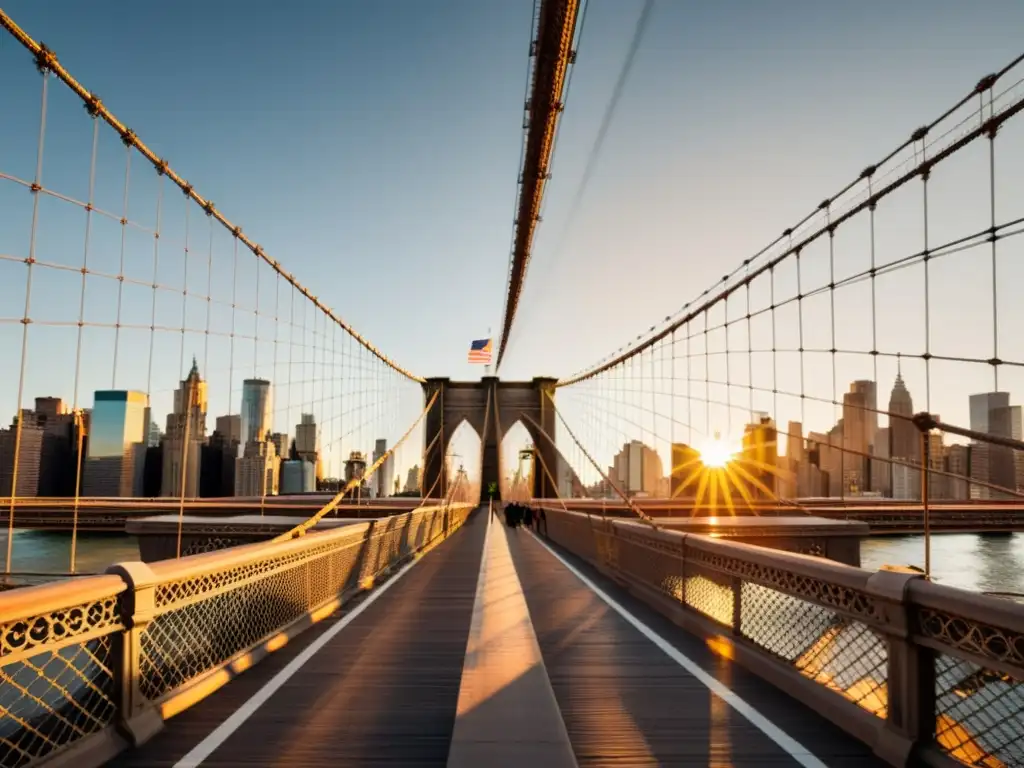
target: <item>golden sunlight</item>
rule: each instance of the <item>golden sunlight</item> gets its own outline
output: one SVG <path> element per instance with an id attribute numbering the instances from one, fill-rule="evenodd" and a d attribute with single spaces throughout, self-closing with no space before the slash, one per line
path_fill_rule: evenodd
<path id="1" fill-rule="evenodd" d="M 716 433 L 714 438 L 710 439 L 701 446 L 699 450 L 701 460 L 704 465 L 708 467 L 717 468 L 725 467 L 733 460 L 735 453 L 731 446 Z"/>
<path id="2" fill-rule="evenodd" d="M 736 503 L 751 508 L 758 502 L 769 499 L 779 500 L 775 490 L 775 478 L 780 474 L 774 455 L 774 435 L 762 435 L 760 445 L 748 434 L 742 442 L 725 439 L 717 431 L 712 438 L 692 448 L 683 447 L 678 456 L 674 446 L 672 476 L 677 479 L 671 494 L 673 498 L 692 497 L 692 514 L 704 509 L 713 517 L 735 515 Z"/>

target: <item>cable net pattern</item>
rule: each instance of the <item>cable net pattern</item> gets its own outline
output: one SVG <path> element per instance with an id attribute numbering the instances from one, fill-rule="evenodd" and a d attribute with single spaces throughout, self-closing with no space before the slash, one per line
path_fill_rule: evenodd
<path id="1" fill-rule="evenodd" d="M 936 729 L 935 736 L 937 744 L 950 756 L 967 765 L 983 768 L 999 768 L 1024 764 L 1024 729 L 1020 726 L 1024 718 L 1024 675 L 1011 675 L 984 668 L 978 664 L 939 653 L 935 660 Z"/>
<path id="2" fill-rule="evenodd" d="M 923 526 L 921 507 L 929 506 L 932 530 L 977 530 L 978 525 L 1021 524 L 1021 516 L 997 504 L 1024 495 L 1024 417 L 1017 403 L 1024 394 L 1024 343 L 1014 329 L 1024 323 L 1024 310 L 1010 287 L 1024 280 L 1024 222 L 1019 169 L 1024 166 L 1024 61 L 979 80 L 975 88 L 811 209 L 810 213 L 685 304 L 589 368 L 559 381 L 553 405 L 559 414 L 556 442 L 567 466 L 559 481 L 559 494 L 575 509 L 629 516 L 714 518 L 759 515 L 814 516 L 865 522 L 874 530 L 917 533 Z M 824 549 L 808 543 L 806 552 L 828 556 Z M 926 554 L 916 566 L 931 566 Z"/>
<path id="3" fill-rule="evenodd" d="M 869 729 L 875 721 L 913 741 L 918 723 L 936 718 L 935 747 L 970 765 L 1018 765 L 1024 724 L 1017 701 L 1024 660 L 1019 610 L 985 602 L 992 599 L 906 578 L 922 603 L 884 590 L 905 576 L 889 575 L 869 584 L 867 572 L 838 566 L 828 558 L 859 564 L 856 548 L 837 543 L 840 519 L 850 534 L 1019 529 L 1024 520 L 1014 501 L 1024 497 L 1024 339 L 1019 332 L 1024 316 L 1015 288 L 1024 280 L 1024 197 L 1020 194 L 1024 151 L 1024 56 L 991 75 L 833 193 L 761 250 L 748 256 L 672 315 L 664 317 L 594 365 L 559 381 L 550 405 L 557 415 L 558 432 L 550 435 L 565 462 L 556 484 L 567 514 L 546 501 L 551 539 L 636 586 L 650 587 L 711 622 L 707 632 L 721 631 L 860 708 L 844 710 Z M 919 651 L 927 657 L 936 650 L 936 706 L 889 683 L 921 672 L 902 667 Z M 935 568 L 928 538 L 909 563 L 934 578 L 956 578 Z M 815 559 L 730 544 L 729 540 L 777 546 Z M 674 531 L 683 531 L 675 556 L 660 549 Z M 971 602 L 992 609 L 988 623 Z"/>
<path id="4" fill-rule="evenodd" d="M 361 551 L 361 542 L 357 540 L 345 547 L 331 553 L 244 583 L 230 590 L 213 595 L 162 614 L 146 627 L 141 637 L 140 672 L 140 689 L 147 699 L 154 701 L 201 674 L 217 668 L 236 654 L 249 648 L 324 602 L 331 596 L 359 586 L 352 577 Z"/>
<path id="5" fill-rule="evenodd" d="M 0 386 L 0 458 L 8 467 L 0 477 L 0 520 L 12 528 L 21 520 L 58 529 L 120 529 L 129 513 L 147 508 L 142 499 L 178 500 L 168 513 L 185 514 L 202 498 L 244 497 L 256 501 L 254 509 L 265 513 L 268 497 L 320 491 L 328 501 L 352 476 L 364 478 L 350 492 L 358 499 L 416 492 L 406 481 L 408 471 L 421 463 L 422 428 L 402 442 L 400 438 L 423 410 L 422 380 L 397 364 L 358 333 L 215 204 L 64 68 L 55 54 L 32 39 L 4 14 L 0 26 L 0 85 L 5 101 L 0 125 L 6 140 L 0 158 L 0 353 L 10 366 Z M 8 571 L 30 567 L 10 544 L 4 560 Z M 90 502 L 111 497 L 130 503 L 112 510 Z M 67 551 L 68 571 L 76 571 L 77 535 Z M 366 469 L 389 451 L 394 451 L 371 476 Z M 121 443 L 92 439 L 103 434 L 121 434 Z"/>
<path id="6" fill-rule="evenodd" d="M 2 766 L 32 766 L 136 715 L 237 656 L 256 649 L 300 619 L 368 587 L 416 553 L 423 553 L 460 528 L 473 508 L 468 504 L 428 508 L 339 531 L 313 534 L 301 542 L 256 545 L 234 553 L 223 551 L 153 566 L 162 582 L 136 588 L 135 604 L 153 597 L 157 615 L 128 616 L 124 592 L 134 587 L 115 575 L 89 577 L 20 590 L 10 597 L 0 596 L 0 759 Z M 24 613 L 24 605 L 59 605 L 64 597 L 69 602 L 51 609 Z M 131 681 L 122 680 L 121 671 L 138 669 L 138 676 Z M 127 631 L 138 631 L 138 643 L 128 641 Z M 191 573 L 186 578 L 174 578 L 173 571 Z"/>
<path id="7" fill-rule="evenodd" d="M 720 575 L 714 574 L 695 574 L 686 576 L 683 597 L 683 603 L 726 627 L 732 628 L 734 621 L 734 613 L 733 592 L 731 584 L 725 583 Z"/>
<path id="8" fill-rule="evenodd" d="M 635 522 L 606 520 L 547 508 L 548 536 L 554 543 L 643 589 L 668 598 L 723 627 L 736 641 L 749 645 L 884 722 L 893 714 L 889 677 L 908 673 L 891 665 L 901 661 L 890 657 L 889 644 L 906 642 L 905 630 L 896 620 L 900 613 L 910 618 L 912 641 L 924 655 L 935 658 L 935 707 L 920 716 L 935 719 L 934 746 L 964 764 L 989 768 L 1022 764 L 1024 757 L 1024 643 L 1011 610 L 1007 624 L 982 621 L 977 617 L 1006 611 L 1006 601 L 919 581 L 903 602 L 869 593 L 867 571 L 770 550 L 647 528 Z M 904 711 L 922 704 L 914 697 L 901 703 Z"/>
<path id="9" fill-rule="evenodd" d="M 198 541 L 192 542 L 183 548 L 182 557 L 216 551 L 233 547 L 246 543 L 242 540 L 215 536 Z"/>
<path id="10" fill-rule="evenodd" d="M 241 652 L 246 652 L 337 596 L 352 594 L 409 557 L 462 526 L 469 509 L 460 506 L 451 508 L 433 508 L 375 521 L 368 535 L 359 533 L 277 557 L 255 554 L 250 562 L 160 584 L 154 593 L 159 614 L 142 630 L 141 638 L 139 690 L 147 700 L 155 702 L 207 672 L 216 669 Z"/>
<path id="11" fill-rule="evenodd" d="M 757 584 L 743 583 L 741 587 L 741 612 L 740 631 L 743 636 L 777 657 L 791 664 L 803 675 L 837 692 L 873 714 L 885 719 L 887 712 L 887 684 L 888 652 L 885 639 L 863 623 L 848 619 L 826 608 Z"/>
<path id="12" fill-rule="evenodd" d="M 683 575 L 682 570 L 681 547 L 665 541 L 660 541 L 641 531 L 623 532 L 612 538 L 619 551 L 618 567 L 650 587 L 674 599 L 679 599 Z"/>
<path id="13" fill-rule="evenodd" d="M 107 635 L 51 651 L 43 651 L 20 662 L 4 664 L 0 672 L 0 764 L 14 768 L 29 765 L 113 724 L 117 715 L 117 689 L 114 673 L 117 660 L 112 636 Z"/>
<path id="14" fill-rule="evenodd" d="M 92 595 L 87 601 L 7 620 L 0 627 L 0 765 L 23 766 L 35 763 L 114 723 L 117 715 L 118 691 L 115 675 L 119 660 L 115 638 L 123 629 L 121 597 L 124 585 L 119 579 L 111 577 L 94 577 L 66 583 L 69 600 Z M 40 605 L 50 601 L 60 588 L 55 585 L 36 587 Z"/>

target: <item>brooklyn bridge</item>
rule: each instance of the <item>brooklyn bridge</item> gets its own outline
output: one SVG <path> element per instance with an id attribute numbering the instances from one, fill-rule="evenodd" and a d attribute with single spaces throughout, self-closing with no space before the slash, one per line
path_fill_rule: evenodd
<path id="1" fill-rule="evenodd" d="M 797 53 L 721 31 L 764 22 L 763 40 L 785 25 L 753 7 L 735 17 L 681 3 L 534 0 L 484 8 L 441 3 L 384 20 L 371 10 L 265 11 L 185 23 L 153 9 L 73 11 L 24 3 L 0 16 L 0 397 L 12 419 L 0 432 L 0 519 L 6 551 L 0 607 L 0 763 L 4 766 L 395 765 L 1024 766 L 1024 609 L 1014 581 L 968 590 L 942 542 L 957 534 L 992 547 L 1016 579 L 1016 533 L 1024 530 L 1024 306 L 1016 295 L 1024 274 L 1024 56 L 1008 48 L 1023 16 L 1015 6 L 925 30 L 902 8 L 882 36 L 973 36 L 992 70 L 961 72 L 965 54 L 898 73 L 840 46 L 825 71 L 782 66 Z M 865 562 L 865 546 L 898 538 L 911 559 Z M 829 80 L 860 66 L 869 94 L 833 90 Z M 843 40 L 841 12 L 820 10 L 822 40 Z M 488 214 L 502 183 L 514 210 L 503 229 Z M 856 103 L 873 112 L 876 137 L 855 139 Z M 898 104 L 883 82 L 896 77 L 921 89 Z M 260 134 L 215 130 L 228 110 Z M 802 155 L 781 160 L 783 133 L 797 131 Z M 230 213 L 232 192 L 250 205 L 246 230 Z M 678 95 L 692 88 L 710 98 L 708 114 Z M 355 316 L 390 342 L 377 345 L 345 318 Z M 603 224 L 628 233 L 602 248 Z M 596 360 L 573 373 L 566 365 L 592 350 Z M 317 110 L 346 102 L 327 126 Z M 675 146 L 702 146 L 680 166 Z M 602 164 L 615 183 L 596 194 Z M 496 229 L 509 252 L 492 253 Z"/>

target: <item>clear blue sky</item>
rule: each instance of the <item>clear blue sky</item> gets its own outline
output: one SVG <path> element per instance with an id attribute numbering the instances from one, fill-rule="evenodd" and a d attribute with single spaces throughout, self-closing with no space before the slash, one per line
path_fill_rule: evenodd
<path id="1" fill-rule="evenodd" d="M 469 342 L 500 324 L 513 213 L 532 0 L 437 2 L 154 3 L 137 5 L 6 0 L 3 7 L 189 180 L 355 327 L 415 373 L 468 378 L 480 373 L 464 361 Z M 565 375 L 585 366 L 676 310 L 951 102 L 1019 53 L 1024 4 L 1011 0 L 977 6 L 952 0 L 847 3 L 660 1 L 579 213 L 567 230 L 568 212 L 641 7 L 639 0 L 593 0 L 586 23 L 530 275 L 502 376 Z M 31 179 L 38 117 L 38 82 L 22 49 L 0 40 L 0 85 L 6 104 L 0 119 L 0 171 Z M 46 151 L 47 185 L 83 198 L 88 176 L 89 124 L 65 93 L 52 112 Z M 31 214 L 25 198 L 0 181 L 0 253 L 23 253 Z M 102 144 L 97 202 L 120 211 L 124 162 L 115 137 Z M 54 282 L 37 288 L 36 315 L 77 309 L 77 290 Z M 960 202 L 938 190 L 933 217 L 958 233 L 970 229 Z M 67 224 L 41 219 L 55 251 L 81 245 L 81 218 Z M 5 318 L 20 318 L 23 287 L 6 278 L 23 265 L 0 263 Z M 976 347 L 962 323 L 992 303 L 979 292 L 976 309 L 947 308 L 949 333 Z M 54 386 L 57 367 L 44 360 L 30 368 L 25 399 Z M 935 279 L 955 296 L 977 271 L 966 264 Z M 889 250 L 919 247 L 908 224 L 896 224 Z M 20 349 L 20 325 L 2 325 L 4 360 Z M 939 409 L 965 422 L 966 395 L 958 393 Z M 13 405 L 16 370 L 9 368 L 0 395 Z M 95 234 L 115 254 L 119 228 Z M 1020 142 L 999 161 L 1009 170 L 1020 157 Z M 887 399 L 891 374 L 879 381 L 880 399 Z M 148 294 L 137 299 L 140 316 L 148 316 Z M 178 345 L 168 343 L 168 355 L 177 369 Z M 908 381 L 916 396 L 924 383 Z"/>

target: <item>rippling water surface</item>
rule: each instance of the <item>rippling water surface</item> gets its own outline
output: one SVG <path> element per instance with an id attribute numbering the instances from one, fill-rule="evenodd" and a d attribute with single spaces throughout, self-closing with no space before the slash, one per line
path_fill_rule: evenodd
<path id="1" fill-rule="evenodd" d="M 72 538 L 71 533 L 19 530 L 14 533 L 12 552 L 12 572 L 23 572 L 68 573 L 70 568 L 70 554 Z M 111 564 L 139 559 L 138 543 L 135 537 L 122 534 L 92 533 L 78 533 L 76 550 L 76 572 L 85 573 L 101 572 Z M 0 569 L 5 563 L 8 535 L 3 530 L 0 534 Z"/>
<path id="2" fill-rule="evenodd" d="M 940 583 L 973 591 L 996 591 L 1024 593 L 1024 534 L 1006 535 L 944 534 L 931 537 L 932 578 Z M 924 566 L 924 536 L 916 535 L 897 537 L 878 537 L 865 540 L 861 546 L 862 567 L 873 570 L 885 564 Z"/>

